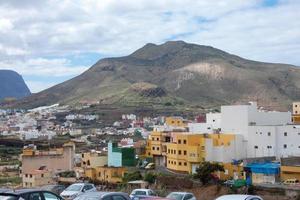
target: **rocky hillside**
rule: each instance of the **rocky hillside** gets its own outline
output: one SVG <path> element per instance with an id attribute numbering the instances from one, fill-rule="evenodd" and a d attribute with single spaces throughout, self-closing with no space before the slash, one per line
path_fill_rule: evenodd
<path id="1" fill-rule="evenodd" d="M 20 76 L 17 72 L 9 70 L 0 70 L 0 101 L 2 101 L 6 98 L 13 98 L 18 99 L 27 96 L 31 94 L 21 75 Z"/>
<path id="2" fill-rule="evenodd" d="M 277 108 L 286 108 L 292 101 L 300 100 L 300 69 L 296 66 L 281 64 L 266 63 L 247 60 L 212 47 L 186 43 L 182 41 L 171 41 L 160 45 L 148 44 L 129 55 L 124 57 L 101 59 L 88 70 L 79 76 L 46 90 L 19 101 L 17 105 L 32 107 L 56 103 L 63 103 L 72 104 L 88 100 L 96 100 L 103 104 L 126 105 L 140 105 L 146 102 L 150 104 L 175 105 L 194 105 L 206 107 L 217 106 L 222 104 L 241 103 L 256 100 L 261 105 Z"/>

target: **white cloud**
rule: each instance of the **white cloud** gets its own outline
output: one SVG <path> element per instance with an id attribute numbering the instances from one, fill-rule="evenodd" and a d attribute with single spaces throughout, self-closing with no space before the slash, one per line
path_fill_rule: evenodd
<path id="1" fill-rule="evenodd" d="M 83 72 L 88 69 L 88 67 L 82 66 L 71 66 L 71 64 L 69 60 L 65 59 L 50 59 L 40 58 L 37 58 L 33 59 L 29 59 L 22 61 L 0 61 L 0 65 L 2 69 L 8 69 L 15 70 L 21 74 L 24 75 L 36 76 L 47 77 L 51 76 L 54 77 L 59 77 L 77 75 Z"/>
<path id="2" fill-rule="evenodd" d="M 89 66 L 78 66 L 73 64 L 67 59 L 60 58 L 92 52 L 107 56 L 127 55 L 148 42 L 159 43 L 172 39 L 210 45 L 244 57 L 263 61 L 292 63 L 300 65 L 300 19 L 300 2 L 296 0 L 279 0 L 278 4 L 270 7 L 262 7 L 263 0 L 150 0 L 48 0 L 42 1 L 20 0 L 0 1 L 0 68 L 6 68 L 13 69 L 24 75 L 32 75 L 60 77 L 77 75 L 85 70 Z M 54 59 L 44 59 L 49 56 Z"/>
<path id="3" fill-rule="evenodd" d="M 49 88 L 57 84 L 56 82 L 52 82 L 36 81 L 25 81 L 27 85 L 30 89 L 31 93 L 35 93 L 43 90 L 47 88 Z"/>

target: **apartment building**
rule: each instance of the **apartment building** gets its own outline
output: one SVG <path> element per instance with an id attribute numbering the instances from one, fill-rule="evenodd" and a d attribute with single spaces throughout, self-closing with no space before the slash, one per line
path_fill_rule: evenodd
<path id="1" fill-rule="evenodd" d="M 292 105 L 292 115 L 293 113 L 292 117 L 292 121 L 296 124 L 300 124 L 300 102 L 294 102 Z"/>
<path id="2" fill-rule="evenodd" d="M 51 149 L 48 151 L 37 150 L 36 146 L 33 145 L 24 147 L 23 152 L 21 156 L 22 164 L 22 174 L 28 174 L 35 170 L 39 169 L 44 166 L 50 171 L 54 173 L 58 171 L 68 171 L 73 169 L 74 165 L 75 147 L 74 143 L 70 142 L 71 143 L 65 143 L 62 148 Z"/>
<path id="3" fill-rule="evenodd" d="M 189 173 L 195 173 L 201 162 L 206 161 L 215 162 L 219 162 L 225 164 L 229 164 L 235 159 L 240 159 L 244 157 L 243 151 L 240 150 L 243 148 L 242 140 L 242 136 L 237 136 L 233 134 L 194 134 L 187 132 L 185 133 L 174 133 L 172 141 L 173 142 L 167 143 L 167 155 L 166 153 L 167 164 L 166 165 L 168 169 Z"/>

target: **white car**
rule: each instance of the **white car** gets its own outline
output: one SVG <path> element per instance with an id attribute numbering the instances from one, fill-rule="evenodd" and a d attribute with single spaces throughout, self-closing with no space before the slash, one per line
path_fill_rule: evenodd
<path id="1" fill-rule="evenodd" d="M 85 183 L 75 183 L 66 188 L 60 195 L 60 196 L 66 200 L 72 200 L 78 196 L 86 192 L 89 192 L 96 191 L 96 189 L 94 185 L 93 184 Z"/>
<path id="2" fill-rule="evenodd" d="M 154 196 L 156 195 L 154 191 L 150 189 L 136 189 L 132 191 L 130 195 L 130 198 L 134 198 L 136 196 Z"/>
<path id="3" fill-rule="evenodd" d="M 196 200 L 196 198 L 193 193 L 181 192 L 171 192 L 170 194 L 166 196 L 166 198 L 176 200 Z"/>
<path id="4" fill-rule="evenodd" d="M 263 200 L 262 198 L 258 196 L 248 195 L 225 195 L 220 197 L 219 197 L 215 200 Z"/>

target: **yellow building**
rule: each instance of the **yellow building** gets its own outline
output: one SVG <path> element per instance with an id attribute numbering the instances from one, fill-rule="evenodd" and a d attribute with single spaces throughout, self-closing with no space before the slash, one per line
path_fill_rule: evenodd
<path id="1" fill-rule="evenodd" d="M 280 170 L 281 174 L 281 181 L 284 181 L 288 179 L 298 179 L 296 180 L 300 181 L 300 157 L 290 157 L 286 158 L 281 158 L 281 166 Z"/>
<path id="2" fill-rule="evenodd" d="M 201 162 L 207 161 L 206 160 L 208 152 L 212 152 L 214 147 L 227 147 L 231 145 L 231 143 L 235 138 L 235 136 L 231 134 L 193 134 L 186 132 L 188 133 L 173 133 L 173 141 L 166 144 L 167 148 L 167 160 L 166 165 L 168 169 L 180 172 L 189 173 L 195 173 L 197 168 Z M 220 174 L 224 177 L 229 176 L 233 176 L 235 172 L 239 173 L 241 169 L 236 169 L 229 163 L 225 163 L 224 168 L 225 166 L 226 174 Z M 212 143 L 212 146 L 208 147 L 207 142 L 209 139 Z"/>
<path id="3" fill-rule="evenodd" d="M 90 180 L 96 181 L 112 183 L 120 183 L 122 182 L 122 178 L 127 171 L 125 167 L 98 167 L 94 168 L 89 168 L 85 170 L 85 175 L 86 177 L 92 179 Z"/>
<path id="4" fill-rule="evenodd" d="M 94 168 L 99 166 L 103 166 L 107 165 L 108 159 L 107 155 L 95 152 L 86 152 L 81 154 L 81 167 L 86 168 Z"/>
<path id="5" fill-rule="evenodd" d="M 181 127 L 187 127 L 188 121 L 184 119 L 181 117 L 166 117 L 165 121 L 166 125 L 170 126 Z"/>
<path id="6" fill-rule="evenodd" d="M 22 174 L 22 177 L 23 187 L 28 188 L 37 187 L 45 185 L 54 183 L 51 172 L 47 170 L 34 170 L 25 174 Z"/>
<path id="7" fill-rule="evenodd" d="M 300 123 L 300 102 L 294 102 L 292 106 L 292 121 L 295 123 Z"/>
<path id="8" fill-rule="evenodd" d="M 173 170 L 181 172 L 192 173 L 197 168 L 199 163 L 203 161 L 205 161 L 205 138 L 203 134 L 178 133 L 174 133 L 173 142 L 167 144 L 167 168 Z"/>

